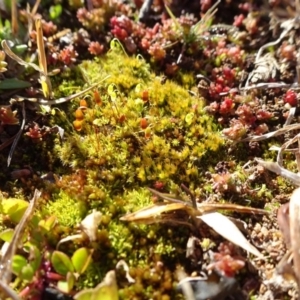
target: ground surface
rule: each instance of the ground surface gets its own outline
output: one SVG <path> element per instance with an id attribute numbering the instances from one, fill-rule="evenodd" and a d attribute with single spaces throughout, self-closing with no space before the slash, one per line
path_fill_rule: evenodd
<path id="1" fill-rule="evenodd" d="M 40 17 L 45 40 L 48 71 L 58 70 L 51 78 L 53 95 L 49 100 L 40 91 L 39 77 L 46 74 L 29 65 L 20 65 L 6 52 L 1 61 L 2 70 L 0 102 L 0 131 L 1 191 L 3 203 L 13 198 L 31 199 L 35 188 L 41 190 L 42 194 L 35 211 L 36 218 L 26 230 L 28 236 L 17 251 L 24 261 L 22 267 L 13 269 L 12 287 L 25 299 L 48 299 L 52 288 L 66 281 L 66 271 L 58 270 L 52 256 L 59 241 L 81 231 L 76 227 L 93 209 L 103 214 L 94 238 L 85 235 L 79 240 L 66 242 L 58 249 L 69 258 L 79 247 L 90 251 L 92 262 L 63 296 L 70 297 L 87 288 L 94 288 L 121 259 L 128 263 L 131 282 L 120 269 L 116 270 L 119 298 L 124 299 L 183 299 L 178 292 L 179 270 L 184 270 L 187 276 L 205 276 L 212 273 L 208 279 L 196 281 L 193 294 L 194 299 L 297 299 L 297 290 L 294 281 L 285 281 L 274 271 L 287 249 L 278 225 L 277 211 L 282 204 L 287 203 L 297 184 L 275 174 L 264 163 L 258 164 L 256 158 L 275 162 L 278 149 L 297 135 L 299 114 L 299 7 L 292 1 L 165 1 L 149 1 L 148 6 L 142 1 L 85 1 L 42 1 L 35 12 L 32 0 L 30 12 L 26 12 L 23 0 L 18 5 L 18 30 L 14 30 L 10 8 L 1 1 L 2 31 L 1 40 L 13 40 L 9 47 L 23 59 L 37 64 L 37 34 L 34 28 L 28 32 L 29 23 Z M 190 204 L 193 199 L 208 206 L 213 203 L 241 205 L 265 210 L 267 214 L 244 214 L 235 209 L 228 214 L 240 224 L 248 241 L 262 253 L 263 258 L 258 258 L 231 244 L 203 223 L 195 222 L 193 210 L 184 208 L 168 211 L 149 213 L 139 223 L 119 221 L 122 216 L 159 202 L 160 195 L 151 193 L 147 188 L 174 195 Z M 299 170 L 293 151 L 285 151 L 280 166 L 295 173 Z M 41 259 L 31 275 L 24 275 L 23 267 L 31 266 L 32 257 L 26 249 L 26 242 L 33 247 Z M 12 210 L 2 209 L 2 231 L 15 227 L 20 220 L 14 220 Z M 83 90 L 96 83 L 93 89 L 69 101 L 52 102 Z M 45 99 L 44 107 L 22 98 Z M 192 248 L 186 256 L 188 238 L 196 238 Z M 282 232 L 289 231 L 289 226 L 279 220 Z M 22 80 L 11 87 L 10 78 Z M 290 146 L 298 147 L 295 140 Z M 284 213 L 279 216 L 286 220 Z"/>

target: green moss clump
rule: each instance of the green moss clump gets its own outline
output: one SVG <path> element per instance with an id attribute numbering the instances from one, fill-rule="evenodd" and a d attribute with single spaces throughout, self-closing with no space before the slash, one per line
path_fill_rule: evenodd
<path id="1" fill-rule="evenodd" d="M 63 163 L 75 171 L 73 175 L 63 175 L 58 185 L 64 191 L 55 195 L 54 200 L 46 208 L 51 215 L 57 215 L 61 225 L 73 226 L 83 219 L 82 211 L 78 206 L 78 201 L 83 204 L 85 212 L 94 209 L 101 212 L 103 216 L 98 233 L 98 240 L 93 257 L 94 263 L 100 265 L 99 270 L 91 270 L 82 275 L 77 288 L 96 286 L 99 282 L 98 278 L 114 267 L 120 259 L 125 259 L 129 266 L 142 274 L 153 268 L 158 261 L 166 262 L 166 275 L 170 273 L 185 255 L 186 242 L 189 235 L 187 227 L 175 231 L 163 225 L 144 225 L 121 222 L 120 217 L 129 212 L 135 211 L 152 204 L 151 194 L 145 187 L 160 185 L 167 190 L 177 193 L 179 184 L 184 183 L 193 190 L 201 186 L 201 174 L 210 167 L 207 158 L 214 158 L 216 151 L 221 149 L 223 142 L 218 126 L 211 117 L 205 113 L 203 99 L 193 96 L 184 88 L 170 80 L 164 81 L 153 73 L 142 58 L 128 57 L 118 49 L 113 49 L 104 57 L 91 62 L 84 62 L 81 66 L 84 76 L 90 83 L 99 82 L 108 75 L 110 76 L 98 89 L 99 96 L 86 97 L 88 106 L 79 117 L 83 117 L 81 130 L 65 135 L 65 141 L 56 145 L 55 152 Z M 157 290 L 158 295 L 173 294 L 171 280 L 164 286 L 160 286 L 161 273 L 156 275 L 157 281 L 141 278 L 136 274 L 137 285 L 120 287 L 127 299 L 140 295 L 147 300 Z M 71 123 L 75 120 L 74 113 L 76 109 L 73 104 L 69 106 L 75 109 L 66 123 Z M 185 74 L 185 85 L 190 85 L 192 78 Z M 94 273 L 98 275 L 93 278 Z"/>
<path id="2" fill-rule="evenodd" d="M 61 191 L 57 194 L 53 194 L 51 201 L 47 203 L 44 209 L 46 214 L 52 215 L 56 216 L 60 225 L 68 227 L 73 227 L 79 223 L 83 218 L 86 212 L 81 203 L 77 200 L 71 197 L 63 191 Z"/>
<path id="3" fill-rule="evenodd" d="M 63 145 L 58 145 L 56 149 L 63 163 L 76 168 L 83 168 L 87 166 L 98 170 L 98 182 L 102 182 L 105 186 L 110 185 L 122 187 L 135 185 L 136 183 L 147 184 L 157 181 L 161 181 L 168 184 L 184 182 L 189 183 L 195 182 L 199 175 L 199 160 L 208 153 L 218 150 L 223 143 L 217 126 L 211 117 L 203 111 L 203 99 L 190 95 L 188 91 L 170 80 L 163 82 L 155 74 L 150 72 L 149 67 L 142 58 L 129 57 L 117 50 L 112 50 L 104 58 L 89 62 L 84 62 L 81 66 L 86 77 L 92 82 L 101 81 L 105 76 L 111 75 L 105 82 L 106 87 L 99 87 L 101 100 L 101 104 L 95 102 L 95 99 L 90 99 L 85 113 L 81 132 L 74 132 Z"/>

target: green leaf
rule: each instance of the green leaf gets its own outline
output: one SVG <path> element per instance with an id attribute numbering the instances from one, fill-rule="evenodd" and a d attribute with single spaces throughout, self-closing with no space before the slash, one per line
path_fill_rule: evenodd
<path id="1" fill-rule="evenodd" d="M 21 80 L 15 78 L 11 78 L 9 79 L 4 79 L 4 80 L 0 82 L 0 89 L 2 90 L 17 89 L 21 89 L 31 87 L 31 84 L 29 82 Z"/>
<path id="2" fill-rule="evenodd" d="M 74 300 L 117 300 L 119 299 L 118 292 L 118 288 L 116 282 L 116 278 L 115 271 L 109 271 L 106 275 L 103 281 L 94 289 L 90 289 L 84 290 L 78 293 L 74 296 Z"/>
<path id="3" fill-rule="evenodd" d="M 62 252 L 58 251 L 54 251 L 51 257 L 51 262 L 56 272 L 62 275 L 67 275 L 68 272 L 74 272 L 74 268 L 71 260 L 67 255 Z"/>
<path id="4" fill-rule="evenodd" d="M 33 279 L 35 271 L 34 273 L 34 271 L 31 265 L 28 264 L 22 268 L 21 273 L 22 274 L 19 274 L 20 279 L 30 281 Z"/>
<path id="5" fill-rule="evenodd" d="M 117 287 L 115 271 L 109 271 L 106 275 L 103 281 L 94 289 L 93 300 L 117 300 L 119 299 L 118 294 L 118 287 Z"/>
<path id="6" fill-rule="evenodd" d="M 56 216 L 50 216 L 49 218 L 45 220 L 41 220 L 38 225 L 47 231 L 47 232 L 53 229 L 56 224 L 57 219 Z"/>
<path id="7" fill-rule="evenodd" d="M 57 286 L 57 287 L 61 292 L 65 293 L 69 293 L 70 291 L 68 284 L 68 282 L 66 281 L 58 281 Z"/>
<path id="8" fill-rule="evenodd" d="M 15 223 L 19 223 L 22 217 L 28 206 L 28 202 L 20 199 L 10 198 L 2 200 L 1 205 L 2 203 L 2 208 L 3 214 L 8 215 L 11 221 Z"/>
<path id="9" fill-rule="evenodd" d="M 35 273 L 35 271 L 37 271 L 41 264 L 42 258 L 41 252 L 40 251 L 36 246 L 32 245 L 30 248 L 30 264 L 32 267 Z"/>
<path id="10" fill-rule="evenodd" d="M 72 290 L 75 284 L 76 279 L 74 273 L 70 272 L 68 272 L 67 276 L 67 280 L 70 291 Z"/>
<path id="11" fill-rule="evenodd" d="M 93 296 L 94 290 L 92 289 L 88 289 L 81 291 L 74 296 L 74 300 L 90 300 L 94 298 L 92 298 Z"/>
<path id="12" fill-rule="evenodd" d="M 16 45 L 13 49 L 16 54 L 21 55 L 26 51 L 28 50 L 28 46 L 25 44 L 19 44 L 21 45 Z"/>
<path id="13" fill-rule="evenodd" d="M 81 274 L 85 272 L 85 271 L 89 265 L 90 264 L 93 251 L 87 248 L 79 248 L 81 249 L 76 250 L 73 255 L 71 259 L 74 267 L 77 273 Z"/>
<path id="14" fill-rule="evenodd" d="M 56 5 L 51 6 L 49 10 L 50 18 L 53 20 L 58 19 L 60 16 L 62 12 L 62 6 L 60 4 L 56 4 Z"/>
<path id="15" fill-rule="evenodd" d="M 74 273 L 70 272 L 68 272 L 66 278 L 67 276 L 66 281 L 58 281 L 57 285 L 58 289 L 64 293 L 70 293 L 72 290 L 74 286 L 75 281 L 75 277 Z"/>
<path id="16" fill-rule="evenodd" d="M 26 258 L 20 255 L 14 255 L 12 261 L 12 270 L 15 275 L 18 276 L 21 274 L 22 270 L 28 263 Z"/>
<path id="17" fill-rule="evenodd" d="M 0 233 L 0 239 L 4 241 L 5 242 L 10 242 L 12 239 L 14 232 L 14 230 L 12 229 L 8 229 L 4 230 L 4 231 Z"/>

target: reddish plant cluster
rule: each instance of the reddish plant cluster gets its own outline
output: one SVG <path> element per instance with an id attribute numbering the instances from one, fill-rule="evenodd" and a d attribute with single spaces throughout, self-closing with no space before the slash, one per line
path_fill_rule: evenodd
<path id="1" fill-rule="evenodd" d="M 284 102 L 289 104 L 289 105 L 293 107 L 297 106 L 298 101 L 297 98 L 297 94 L 292 90 L 288 90 L 284 96 Z"/>
<path id="2" fill-rule="evenodd" d="M 77 58 L 78 54 L 75 49 L 73 45 L 68 45 L 70 46 L 67 46 L 59 52 L 58 59 L 60 61 L 65 65 L 69 66 L 70 65 L 75 63 Z"/>
<path id="3" fill-rule="evenodd" d="M 57 188 L 59 188 L 65 191 L 72 196 L 80 197 L 84 192 L 87 185 L 87 175 L 85 170 L 81 169 L 79 169 L 74 173 L 70 175 L 66 175 L 62 177 L 59 181 L 56 182 Z"/>
<path id="4" fill-rule="evenodd" d="M 90 11 L 83 7 L 84 8 L 79 8 L 77 11 L 77 18 L 82 25 L 86 28 L 91 29 L 95 31 L 100 31 L 102 30 L 106 20 L 105 19 L 105 13 L 104 9 L 100 8 L 96 8 Z"/>
<path id="5" fill-rule="evenodd" d="M 212 253 L 212 257 L 213 261 L 207 268 L 209 270 L 215 269 L 213 270 L 215 270 L 224 276 L 230 277 L 234 277 L 245 265 L 245 259 L 237 254 L 236 252 L 236 248 L 232 243 L 228 242 L 224 242 L 219 244 L 218 251 L 220 252 Z"/>
<path id="6" fill-rule="evenodd" d="M 29 128 L 29 131 L 24 134 L 26 135 L 32 139 L 35 140 L 41 140 L 43 136 L 42 130 L 41 129 L 37 123 L 34 123 L 33 127 Z"/>
<path id="7" fill-rule="evenodd" d="M 212 174 L 213 185 L 213 189 L 219 192 L 224 192 L 229 190 L 232 184 L 231 181 L 232 177 L 230 173 L 228 172 L 224 172 L 226 173 L 218 174 Z"/>
<path id="8" fill-rule="evenodd" d="M 1 106 L 0 109 L 0 119 L 1 125 L 14 125 L 19 123 L 19 121 L 17 117 L 16 118 L 17 111 L 12 111 L 10 104 L 9 106 Z"/>
<path id="9" fill-rule="evenodd" d="M 42 262 L 39 269 L 35 272 L 34 280 L 23 289 L 19 294 L 19 296 L 23 299 L 29 299 L 29 297 L 33 300 L 40 300 L 42 295 L 41 294 L 45 289 L 46 287 L 50 286 L 60 280 L 64 280 L 66 278 L 65 277 L 54 272 L 50 261 L 47 259 L 43 258 Z"/>
<path id="10" fill-rule="evenodd" d="M 57 27 L 52 21 L 48 22 L 47 22 L 44 20 L 42 20 L 42 26 L 43 34 L 48 37 L 53 36 L 57 31 Z"/>
<path id="11" fill-rule="evenodd" d="M 40 127 L 38 123 L 33 122 L 29 124 L 26 130 L 27 132 L 26 131 L 25 135 L 32 139 L 32 141 L 36 142 L 40 141 L 46 136 L 50 134 L 56 133 L 58 132 L 58 128 L 59 127 L 55 126 L 51 128 L 46 126 Z"/>
<path id="12" fill-rule="evenodd" d="M 127 17 L 123 15 L 118 17 L 116 16 L 112 17 L 110 21 L 112 29 L 111 30 L 112 34 L 121 41 L 123 41 L 131 35 L 133 30 L 133 22 Z"/>
<path id="13" fill-rule="evenodd" d="M 103 52 L 104 54 L 104 46 L 100 44 L 100 43 L 96 41 L 97 42 L 91 42 L 89 45 L 88 50 L 90 54 L 97 56 L 102 54 Z"/>
<path id="14" fill-rule="evenodd" d="M 266 133 L 269 129 L 267 124 L 265 122 L 269 120 L 273 117 L 273 113 L 272 113 L 264 108 L 260 108 L 258 100 L 251 101 L 250 103 L 246 103 L 240 104 L 241 96 L 237 95 L 233 95 L 229 96 L 226 96 L 219 101 L 215 101 L 211 103 L 207 109 L 210 112 L 218 117 L 218 122 L 224 126 L 230 126 L 223 130 L 223 134 L 227 137 L 232 140 L 237 140 L 244 136 L 250 129 L 254 134 L 259 135 Z"/>

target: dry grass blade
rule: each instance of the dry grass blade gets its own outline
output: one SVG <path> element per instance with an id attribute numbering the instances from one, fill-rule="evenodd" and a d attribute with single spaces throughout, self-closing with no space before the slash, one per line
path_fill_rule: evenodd
<path id="1" fill-rule="evenodd" d="M 198 34 L 196 35 L 201 35 L 208 29 L 211 24 L 213 17 L 216 13 L 218 9 L 217 8 L 221 1 L 219 0 L 213 6 L 209 8 L 205 14 L 198 23 L 194 25 L 192 29 L 193 33 Z"/>
<path id="2" fill-rule="evenodd" d="M 14 142 L 15 138 L 16 138 L 17 134 L 13 136 L 3 142 L 0 146 L 0 151 L 4 149 Z"/>
<path id="3" fill-rule="evenodd" d="M 298 186 L 300 186 L 300 176 L 282 167 L 277 163 L 273 162 L 264 161 L 260 159 L 255 159 L 258 163 L 258 164 L 262 166 L 268 170 L 273 172 L 291 181 L 292 181 L 292 183 Z"/>
<path id="4" fill-rule="evenodd" d="M 198 300 L 196 299 L 195 298 L 194 293 L 192 288 L 190 282 L 186 280 L 187 281 L 183 280 L 188 277 L 187 276 L 182 270 L 177 270 L 177 276 L 181 285 L 182 291 L 185 297 L 185 299 L 190 300 Z"/>
<path id="5" fill-rule="evenodd" d="M 259 60 L 260 59 L 262 54 L 265 49 L 275 46 L 280 43 L 282 39 L 286 36 L 289 31 L 292 30 L 295 24 L 295 19 L 290 19 L 281 23 L 281 28 L 283 28 L 283 30 L 280 36 L 277 40 L 270 42 L 262 46 L 257 53 L 256 56 L 255 62 Z"/>
<path id="6" fill-rule="evenodd" d="M 241 213 L 260 214 L 264 214 L 268 213 L 265 210 L 256 208 L 248 207 L 240 205 L 228 203 L 221 203 L 223 204 L 217 203 L 199 203 L 201 204 L 197 204 L 197 207 L 200 212 L 201 213 L 205 213 L 219 211 L 217 210 L 224 211 L 233 211 Z"/>
<path id="7" fill-rule="evenodd" d="M 53 43 L 56 39 L 57 40 L 71 32 L 71 30 L 69 29 L 65 29 L 52 36 L 47 38 L 47 40 L 49 43 Z"/>
<path id="8" fill-rule="evenodd" d="M 294 271 L 296 277 L 298 288 L 299 291 L 300 289 L 300 251 L 299 253 L 300 245 L 300 187 L 293 192 L 290 202 L 289 209 L 290 230 L 291 244 L 291 250 L 293 255 Z"/>
<path id="9" fill-rule="evenodd" d="M 299 175 L 288 170 L 282 167 L 283 163 L 283 152 L 286 151 L 290 151 L 295 153 L 298 169 L 299 173 L 300 171 L 300 159 L 299 146 L 298 147 L 297 149 L 293 149 L 289 150 L 288 148 L 293 144 L 297 142 L 298 144 L 299 145 L 300 134 L 297 134 L 294 138 L 283 144 L 278 151 L 277 159 L 277 163 L 273 162 L 264 161 L 260 159 L 256 159 L 257 162 L 265 168 L 293 182 L 294 185 L 300 186 L 300 177 Z M 295 124 L 288 126 L 284 128 L 292 126 Z M 296 124 L 294 125 L 298 125 L 300 124 Z"/>
<path id="10" fill-rule="evenodd" d="M 284 128 L 285 127 L 291 124 L 292 121 L 295 115 L 296 111 L 296 107 L 291 107 L 289 111 L 288 115 L 284 124 Z"/>
<path id="11" fill-rule="evenodd" d="M 12 0 L 11 3 L 11 27 L 13 36 L 15 36 L 16 37 L 18 33 L 18 19 L 17 15 L 18 13 L 17 6 L 17 2 L 16 0 Z"/>
<path id="12" fill-rule="evenodd" d="M 36 31 L 37 35 L 37 39 L 38 57 L 40 69 L 44 72 L 40 75 L 40 81 L 42 88 L 43 93 L 46 99 L 52 98 L 52 89 L 51 82 L 48 76 L 47 66 L 47 62 L 46 57 L 44 44 L 42 27 L 40 18 L 37 18 L 35 22 Z"/>
<path id="13" fill-rule="evenodd" d="M 58 99 L 53 100 L 39 99 L 34 98 L 34 99 L 27 98 L 26 100 L 37 102 L 36 101 L 40 104 L 45 105 L 56 105 L 64 103 L 69 101 L 78 97 L 80 97 L 92 89 L 95 88 L 100 85 L 100 83 L 104 81 L 110 77 L 110 75 L 109 75 L 99 82 L 93 84 L 84 90 L 77 93 L 71 95 L 67 97 L 63 97 Z"/>
<path id="14" fill-rule="evenodd" d="M 15 137 L 11 148 L 8 156 L 7 163 L 8 168 L 9 166 L 14 152 L 18 142 L 24 129 L 26 120 L 26 115 L 25 106 L 23 102 L 22 107 L 22 116 L 23 118 L 20 129 L 19 130 Z"/>
<path id="15" fill-rule="evenodd" d="M 37 71 L 43 74 L 44 75 L 42 70 L 35 64 L 33 63 L 29 63 L 23 60 L 12 51 L 9 46 L 7 41 L 6 40 L 2 40 L 1 45 L 4 51 L 8 56 L 14 60 L 19 64 L 27 67 L 31 67 Z"/>
<path id="16" fill-rule="evenodd" d="M 179 211 L 184 211 L 192 215 L 201 213 L 186 204 L 180 203 L 172 203 L 168 204 L 162 203 L 158 203 L 154 205 L 152 205 L 132 213 L 130 213 L 120 218 L 120 220 L 125 221 L 132 221 L 145 224 L 149 224 L 166 221 L 172 221 L 176 222 L 175 213 L 173 217 L 167 216 L 167 213 Z M 180 221 L 178 218 L 178 224 Z"/>
<path id="17" fill-rule="evenodd" d="M 196 203 L 192 203 L 177 199 L 172 195 L 161 193 L 157 191 L 150 188 L 148 188 L 152 193 L 160 198 L 169 202 L 177 203 L 181 203 L 185 209 L 190 211 L 188 212 L 193 212 L 193 215 L 196 216 L 203 213 L 212 212 L 219 210 L 234 211 L 244 213 L 249 213 L 266 214 L 266 210 L 249 207 L 239 205 L 230 203 Z M 190 208 L 194 208 L 193 210 Z"/>
<path id="18" fill-rule="evenodd" d="M 42 26 L 41 22 L 41 18 L 37 18 L 35 21 L 35 25 L 37 34 L 37 45 L 38 49 L 39 65 L 40 69 L 46 74 L 48 74 L 47 67 L 47 63 L 46 59 L 44 43 L 43 36 Z"/>
<path id="19" fill-rule="evenodd" d="M 262 255 L 255 247 L 251 245 L 238 228 L 229 218 L 217 212 L 210 213 L 204 214 L 198 217 L 200 219 L 213 229 L 219 234 L 226 239 L 242 248 L 251 253 L 259 257 L 262 257 Z"/>
<path id="20" fill-rule="evenodd" d="M 16 228 L 12 239 L 6 251 L 2 257 L 0 263 L 0 280 L 2 283 L 9 284 L 11 280 L 12 272 L 11 270 L 12 258 L 16 251 L 25 230 L 27 224 L 31 218 L 33 214 L 37 202 L 41 194 L 41 192 L 37 190 L 35 190 L 33 198 L 30 202 L 30 203 L 23 216 Z"/>
<path id="21" fill-rule="evenodd" d="M 243 142 L 252 141 L 250 142 L 258 141 L 262 141 L 270 138 L 273 137 L 284 134 L 289 131 L 294 130 L 296 130 L 300 128 L 300 124 L 291 124 L 272 132 L 270 132 L 266 134 L 257 136 L 253 136 L 237 141 L 239 142 Z"/>
<path id="22" fill-rule="evenodd" d="M 257 256 L 262 256 L 258 250 L 248 242 L 236 225 L 227 217 L 217 212 L 219 210 L 228 210 L 237 212 L 266 214 L 265 210 L 248 207 L 232 204 L 213 204 L 203 203 L 197 204 L 197 208 L 193 208 L 192 204 L 169 196 L 150 189 L 153 193 L 166 201 L 164 202 L 155 204 L 121 217 L 121 221 L 131 221 L 145 224 L 158 223 L 163 223 L 162 222 L 186 225 L 193 227 L 188 221 L 191 217 L 194 222 L 195 226 L 198 226 L 197 218 L 200 219 L 215 230 L 220 235 L 251 253 Z"/>
<path id="23" fill-rule="evenodd" d="M 239 88 L 240 91 L 247 91 L 255 89 L 265 89 L 282 88 L 291 88 L 291 87 L 295 88 L 299 86 L 296 84 L 289 84 L 282 82 L 259 82 L 261 83 L 254 84 L 250 86 L 240 87 Z M 224 94 L 226 93 L 222 93 L 222 95 Z"/>
<path id="24" fill-rule="evenodd" d="M 1 295 L 0 299 L 7 299 L 17 300 L 21 300 L 21 299 L 13 289 L 12 291 L 12 288 L 0 280 L 0 292 L 1 290 L 0 297 Z M 3 297 L 3 293 L 4 294 L 6 298 L 1 298 Z"/>

